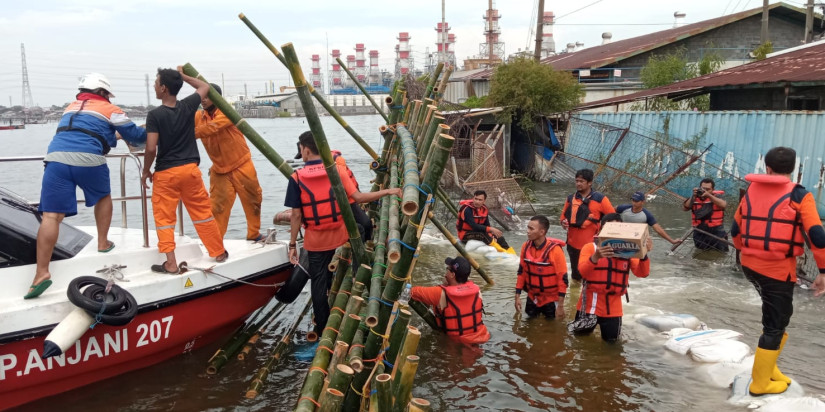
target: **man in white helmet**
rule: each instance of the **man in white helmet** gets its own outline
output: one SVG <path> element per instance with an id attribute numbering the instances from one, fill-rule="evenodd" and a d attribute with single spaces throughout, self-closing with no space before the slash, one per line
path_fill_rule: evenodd
<path id="1" fill-rule="evenodd" d="M 113 97 L 111 84 L 106 77 L 98 73 L 89 73 L 82 78 L 78 87 L 80 91 L 73 102 L 65 110 L 46 154 L 39 209 L 43 215 L 37 238 L 37 260 L 36 271 L 30 290 L 23 298 L 28 299 L 39 297 L 51 284 L 49 265 L 59 233 L 59 227 L 64 217 L 77 214 L 76 190 L 78 186 L 83 190 L 86 207 L 93 207 L 97 229 L 97 250 L 102 253 L 110 251 L 116 245 L 107 238 L 112 215 L 112 202 L 108 167 L 104 155 L 117 145 L 118 135 L 135 145 L 146 142 L 146 131 L 131 121 L 123 111 L 108 100 Z"/>

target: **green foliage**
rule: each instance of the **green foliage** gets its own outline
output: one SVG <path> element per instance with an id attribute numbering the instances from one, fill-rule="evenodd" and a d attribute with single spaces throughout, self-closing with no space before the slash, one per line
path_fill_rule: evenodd
<path id="1" fill-rule="evenodd" d="M 712 73 L 721 69 L 724 59 L 716 52 L 705 53 L 701 60 L 695 63 L 688 61 L 687 52 L 683 47 L 665 55 L 653 55 L 641 72 L 641 79 L 645 88 L 654 88 Z M 669 111 L 678 110 L 698 110 L 702 111 L 709 110 L 710 106 L 709 94 L 678 101 L 673 101 L 663 97 L 653 98 L 646 102 L 642 102 L 632 105 L 631 110 Z"/>
<path id="2" fill-rule="evenodd" d="M 767 55 L 773 52 L 772 42 L 768 41 L 767 42 L 757 47 L 752 53 L 754 55 L 754 59 L 757 61 L 765 59 Z"/>
<path id="3" fill-rule="evenodd" d="M 464 106 L 470 108 L 477 108 L 488 107 L 488 96 L 476 97 L 478 96 L 472 96 L 474 97 L 469 97 L 466 101 L 461 104 Z"/>
<path id="4" fill-rule="evenodd" d="M 531 59 L 520 58 L 497 67 L 491 79 L 491 90 L 487 100 L 487 106 L 501 106 L 506 108 L 497 115 L 498 120 L 505 123 L 510 123 L 516 117 L 522 129 L 529 130 L 533 128 L 538 117 L 542 115 L 567 111 L 571 110 L 579 104 L 584 94 L 582 87 L 569 73 L 555 70 L 550 66 L 540 64 Z"/>

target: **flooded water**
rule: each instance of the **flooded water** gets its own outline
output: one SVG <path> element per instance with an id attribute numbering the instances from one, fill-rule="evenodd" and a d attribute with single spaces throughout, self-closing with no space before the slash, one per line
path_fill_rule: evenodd
<path id="1" fill-rule="evenodd" d="M 423 329 L 418 355 L 422 356 L 412 396 L 428 399 L 437 411 L 472 410 L 563 411 L 735 411 L 745 409 L 725 402 L 730 390 L 710 384 L 703 365 L 663 348 L 665 338 L 633 320 L 640 314 L 683 313 L 693 314 L 712 328 L 731 328 L 744 334 L 742 340 L 754 349 L 760 330 L 760 300 L 753 288 L 726 260 L 693 259 L 667 253 L 670 245 L 655 234 L 649 279 L 631 278 L 630 303 L 626 303 L 621 344 L 604 344 L 598 334 L 580 338 L 567 333 L 565 321 L 517 318 L 513 304 L 517 259 L 491 260 L 475 256 L 496 281 L 496 286 L 484 286 L 485 322 L 492 336 L 490 341 L 474 349 L 456 344 L 440 333 L 433 333 L 415 315 L 412 322 Z M 249 381 L 299 309 L 291 306 L 283 315 L 284 323 L 275 326 L 247 361 L 230 363 L 216 376 L 205 375 L 206 362 L 220 342 L 160 364 L 27 405 L 20 410 L 54 410 L 57 404 L 64 411 L 111 410 L 215 411 L 230 410 L 289 410 L 293 407 L 308 365 L 289 355 L 270 377 L 264 390 L 254 401 L 243 398 Z M 825 333 L 820 318 L 825 301 L 814 299 L 809 291 L 796 289 L 795 312 L 788 330 L 790 338 L 780 360 L 781 369 L 813 394 L 825 393 L 822 356 Z M 427 230 L 413 280 L 418 285 L 439 284 L 444 277 L 443 257 L 455 253 L 436 233 Z M 302 119 L 253 119 L 249 121 L 284 158 L 294 155 L 297 136 L 308 128 Z M 33 125 L 24 130 L 0 132 L 4 156 L 44 154 L 55 125 Z M 332 147 L 343 151 L 363 188 L 371 178 L 368 168 L 369 158 L 330 117 L 323 120 Z M 0 185 L 36 201 L 43 167 L 35 163 L 26 166 L 1 164 Z M 253 155 L 264 190 L 264 227 L 282 207 L 286 180 L 259 155 Z M 564 232 L 556 223 L 565 196 L 574 189 L 554 184 L 534 184 L 537 212 L 551 216 L 550 236 L 564 238 Z M 688 214 L 671 205 L 651 204 L 647 206 L 673 238 L 683 235 L 690 225 Z M 346 120 L 374 146 L 379 145 L 377 130 L 382 120 L 379 116 L 350 117 Z M 245 222 L 240 205 L 236 203 L 228 237 L 239 238 L 245 236 Z M 580 288 L 573 284 L 564 305 L 569 319 L 573 315 Z M 523 228 L 506 234 L 507 240 L 517 248 L 527 239 Z M 72 224 L 93 224 L 90 209 L 66 221 Z M 137 194 L 137 172 L 130 170 L 127 179 L 128 195 Z M 119 193 L 118 163 L 110 163 L 114 193 Z M 139 209 L 135 203 L 129 205 L 129 216 L 139 219 Z M 119 224 L 120 210 L 116 204 L 113 224 Z M 208 157 L 203 155 L 202 171 L 208 170 Z M 193 234 L 191 223 L 187 222 L 187 234 Z M 132 219 L 129 225 L 138 226 L 139 220 Z M 626 202 L 612 198 L 613 205 Z"/>

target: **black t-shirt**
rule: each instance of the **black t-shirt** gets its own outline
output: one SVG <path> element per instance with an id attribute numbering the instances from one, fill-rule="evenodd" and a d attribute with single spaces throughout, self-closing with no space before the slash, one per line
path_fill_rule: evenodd
<path id="1" fill-rule="evenodd" d="M 177 102 L 174 108 L 162 105 L 150 111 L 147 116 L 146 127 L 147 133 L 159 133 L 157 155 L 155 168 L 156 172 L 191 163 L 199 164 L 200 160 L 194 132 L 194 122 L 195 114 L 201 102 L 201 96 L 195 93 Z"/>

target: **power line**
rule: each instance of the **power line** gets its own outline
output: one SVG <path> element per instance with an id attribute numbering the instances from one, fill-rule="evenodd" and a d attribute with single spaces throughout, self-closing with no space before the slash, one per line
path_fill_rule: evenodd
<path id="1" fill-rule="evenodd" d="M 601 2 L 605 0 L 598 0 L 594 2 L 575 10 L 571 12 L 558 17 L 555 17 L 555 21 L 557 21 L 562 18 L 573 14 L 577 12 L 585 9 Z"/>

